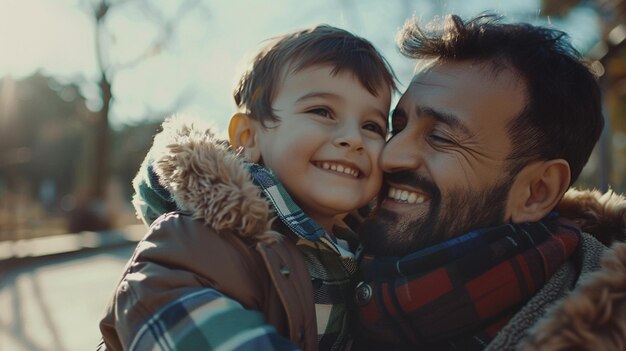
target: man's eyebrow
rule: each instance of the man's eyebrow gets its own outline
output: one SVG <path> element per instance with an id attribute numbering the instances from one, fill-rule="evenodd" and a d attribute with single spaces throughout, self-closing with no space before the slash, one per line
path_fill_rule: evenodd
<path id="1" fill-rule="evenodd" d="M 456 115 L 442 112 L 429 107 L 417 106 L 416 109 L 416 115 L 419 117 L 429 117 L 434 119 L 439 122 L 447 125 L 453 129 L 459 131 L 469 137 L 473 135 L 473 134 L 466 125 L 461 122 L 461 121 Z"/>

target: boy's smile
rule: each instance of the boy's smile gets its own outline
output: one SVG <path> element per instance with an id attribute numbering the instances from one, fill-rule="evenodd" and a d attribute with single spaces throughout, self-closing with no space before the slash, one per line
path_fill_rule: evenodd
<path id="1" fill-rule="evenodd" d="M 316 161 L 312 163 L 317 167 L 324 170 L 336 173 L 340 175 L 346 175 L 355 178 L 359 178 L 362 173 L 354 163 L 350 162 L 346 162 L 324 161 Z"/>
<path id="2" fill-rule="evenodd" d="M 257 131 L 258 143 L 264 164 L 274 172 L 293 198 L 307 214 L 318 221 L 328 232 L 335 216 L 363 207 L 378 193 L 382 180 L 382 173 L 378 165 L 378 158 L 385 143 L 388 111 L 390 102 L 390 90 L 381 88 L 379 96 L 375 96 L 362 86 L 358 79 L 349 71 L 333 72 L 332 66 L 314 66 L 296 72 L 288 71 L 273 100 L 272 107 L 279 121 Z"/>

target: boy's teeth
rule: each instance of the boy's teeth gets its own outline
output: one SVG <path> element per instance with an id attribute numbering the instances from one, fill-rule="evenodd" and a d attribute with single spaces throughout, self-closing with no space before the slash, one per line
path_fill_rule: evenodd
<path id="1" fill-rule="evenodd" d="M 410 192 L 406 190 L 403 190 L 391 187 L 389 190 L 388 197 L 400 202 L 404 202 L 410 204 L 420 204 L 425 202 L 425 197 L 418 193 L 414 192 Z"/>
<path id="2" fill-rule="evenodd" d="M 349 167 L 337 164 L 334 164 L 326 162 L 322 162 L 321 164 L 318 164 L 318 166 L 326 170 L 330 170 L 350 175 L 358 178 L 359 172 L 358 170 L 354 170 Z"/>

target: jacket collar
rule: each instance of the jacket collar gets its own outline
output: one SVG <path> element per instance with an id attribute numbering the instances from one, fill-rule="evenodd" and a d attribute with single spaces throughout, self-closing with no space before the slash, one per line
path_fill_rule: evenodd
<path id="1" fill-rule="evenodd" d="M 252 163 L 247 163 L 245 168 L 249 171 L 253 181 L 261 190 L 266 199 L 270 202 L 275 211 L 276 216 L 295 234 L 299 237 L 306 240 L 316 242 L 321 242 L 336 253 L 342 256 L 353 257 L 353 254 L 338 244 L 336 240 L 331 236 L 314 220 L 305 214 L 301 208 L 295 203 L 284 187 L 270 170 L 260 165 Z"/>

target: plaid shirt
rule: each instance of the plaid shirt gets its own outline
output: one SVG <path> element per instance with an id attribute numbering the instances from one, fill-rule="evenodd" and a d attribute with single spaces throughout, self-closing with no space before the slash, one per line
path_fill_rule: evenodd
<path id="1" fill-rule="evenodd" d="M 291 198 L 283 186 L 270 171 L 256 164 L 247 164 L 253 180 L 273 206 L 277 216 L 281 221 L 284 229 L 277 228 L 280 232 L 285 233 L 287 228 L 296 235 L 296 245 L 303 253 L 312 281 L 317 322 L 319 350 L 342 350 L 351 342 L 347 304 L 351 296 L 350 278 L 356 272 L 357 266 L 354 252 L 359 250 L 353 245 L 351 249 L 348 242 L 337 237 L 349 237 L 351 233 L 336 227 L 336 237 L 332 237 L 322 229 L 319 224 L 305 214 Z"/>
<path id="2" fill-rule="evenodd" d="M 171 302 L 150 318 L 141 328 L 132 343 L 131 350 L 202 350 L 206 349 L 225 350 L 298 350 L 289 340 L 278 334 L 273 326 L 267 325 L 261 312 L 244 309 L 238 302 L 223 295 L 218 290 L 204 288 Z M 330 236 L 298 207 L 272 173 L 263 167 L 248 163 L 248 168 L 255 184 L 260 187 L 265 197 L 271 202 L 280 221 L 275 222 L 276 229 L 282 233 L 293 232 L 297 247 L 302 251 L 312 280 L 317 321 L 319 350 L 343 350 L 351 341 L 348 328 L 347 302 L 350 296 L 350 277 L 356 270 L 356 259 L 347 242 Z M 169 195 L 156 181 L 143 187 L 153 192 L 158 191 L 160 201 L 171 201 Z M 340 230 L 337 235 L 344 236 L 349 233 Z M 148 179 L 152 169 L 148 167 Z"/>

